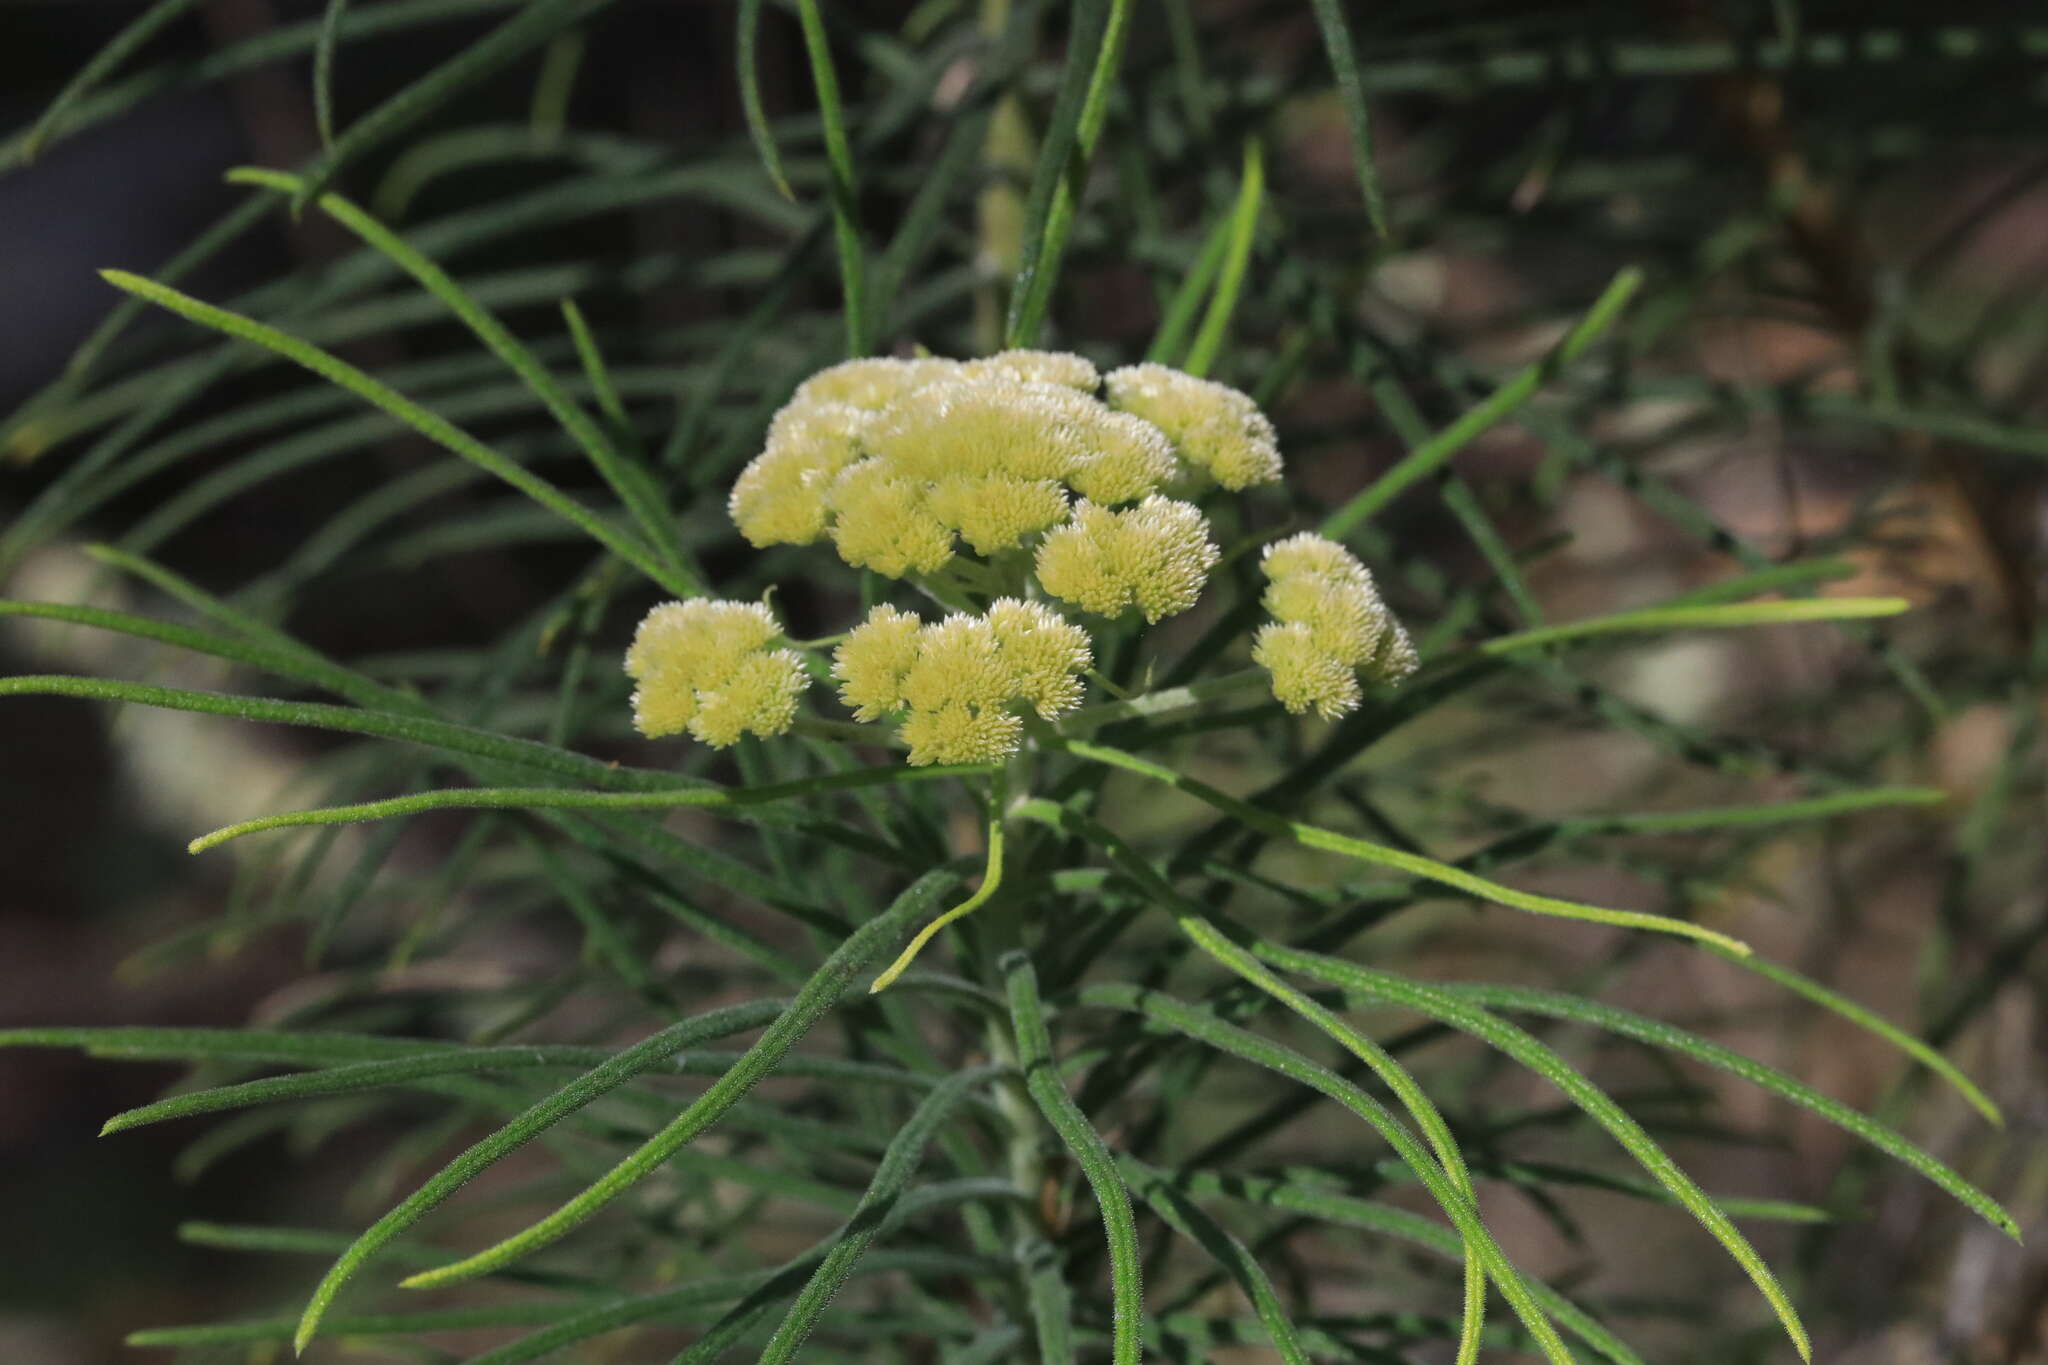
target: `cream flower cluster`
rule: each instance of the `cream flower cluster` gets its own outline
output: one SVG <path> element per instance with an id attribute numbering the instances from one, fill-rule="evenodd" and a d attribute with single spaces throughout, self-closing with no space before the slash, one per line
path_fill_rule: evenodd
<path id="1" fill-rule="evenodd" d="M 901 712 L 899 735 L 908 745 L 911 764 L 996 762 L 1018 751 L 1023 739 L 1022 706 L 1049 720 L 1077 706 L 1083 691 L 1080 675 L 1093 659 L 1087 634 L 1040 603 L 1001 597 L 981 617 L 958 612 L 932 624 L 887 605 L 877 606 L 835 651 L 834 668 L 844 699 L 860 721 L 872 721 Z"/>
<path id="2" fill-rule="evenodd" d="M 771 423 L 765 448 L 743 471 L 731 494 L 730 513 L 744 536 L 757 546 L 810 543 L 829 536 L 845 561 L 892 577 L 937 573 L 955 557 L 962 542 L 976 555 L 991 556 L 1072 521 L 1080 507 L 1110 508 L 1150 498 L 1169 486 L 1207 479 L 1232 491 L 1279 478 L 1280 462 L 1274 430 L 1246 394 L 1157 365 L 1130 366 L 1104 377 L 1082 356 L 1018 349 L 977 361 L 864 359 L 833 366 L 806 381 Z"/>
<path id="3" fill-rule="evenodd" d="M 1275 619 L 1261 628 L 1255 639 L 1252 658 L 1270 673 L 1274 694 L 1290 712 L 1300 714 L 1312 708 L 1327 720 L 1354 710 L 1361 700 L 1360 674 L 1373 681 L 1394 681 L 1414 671 L 1418 657 L 1408 634 L 1383 603 L 1369 571 L 1339 543 L 1304 532 L 1269 546 L 1260 565 L 1270 583 L 1261 601 Z"/>
<path id="4" fill-rule="evenodd" d="M 1076 505 L 1072 520 L 1048 533 L 1037 551 L 1035 571 L 1045 591 L 1086 611 L 1112 617 L 1135 605 L 1151 623 L 1193 606 L 1219 557 L 1202 513 L 1193 505 L 1154 494 L 1123 512 L 1101 507 L 1083 499 Z"/>
<path id="5" fill-rule="evenodd" d="M 650 738 L 686 732 L 715 747 L 730 747 L 746 732 L 765 737 L 786 732 L 794 719 L 797 700 L 808 683 L 800 659 L 794 650 L 769 647 L 783 632 L 769 608 L 759 603 L 695 599 L 660 603 L 642 620 L 626 656 L 625 670 L 638 684 L 632 698 L 635 726 Z"/>

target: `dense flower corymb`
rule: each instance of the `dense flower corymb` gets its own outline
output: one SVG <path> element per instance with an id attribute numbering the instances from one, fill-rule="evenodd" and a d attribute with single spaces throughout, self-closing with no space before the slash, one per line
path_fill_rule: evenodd
<path id="1" fill-rule="evenodd" d="M 1204 472 L 1220 486 L 1233 491 L 1279 480 L 1282 468 L 1275 429 L 1251 398 L 1238 390 L 1152 362 L 1116 369 L 1104 379 L 1110 406 L 1149 421 L 1167 435 L 1184 461 Z"/>
<path id="2" fill-rule="evenodd" d="M 1352 711 L 1361 700 L 1360 674 L 1373 681 L 1395 681 L 1413 671 L 1419 661 L 1409 636 L 1382 601 L 1369 571 L 1341 545 L 1308 532 L 1268 546 L 1261 568 L 1270 582 L 1262 601 L 1275 620 L 1261 628 L 1254 642 L 1253 659 L 1270 673 L 1275 696 L 1292 713 L 1312 709 L 1328 720 Z"/>
<path id="3" fill-rule="evenodd" d="M 863 359 L 832 366 L 805 382 L 772 422 L 764 449 L 743 471 L 729 499 L 733 521 L 753 545 L 806 544 L 829 537 L 846 562 L 894 577 L 935 574 L 964 547 L 985 558 L 1017 547 L 1069 520 L 1076 497 L 1106 508 L 1139 501 L 1198 470 L 1232 490 L 1276 477 L 1279 465 L 1270 425 L 1242 393 L 1158 366 L 1137 366 L 1110 377 L 1112 405 L 1095 396 L 1104 381 L 1085 357 L 1055 352 L 1012 350 L 976 361 Z"/>
<path id="4" fill-rule="evenodd" d="M 626 654 L 625 670 L 638 684 L 632 698 L 635 725 L 645 736 L 658 737 L 686 732 L 715 747 L 730 747 L 746 732 L 765 737 L 788 730 L 806 680 L 799 656 L 793 650 L 769 648 L 782 632 L 771 611 L 760 603 L 696 599 L 658 604 L 644 617 Z"/>
<path id="5" fill-rule="evenodd" d="M 862 721 L 901 711 L 900 737 L 909 745 L 911 764 L 996 762 L 1019 750 L 1023 727 L 1018 707 L 1027 706 L 1049 720 L 1078 704 L 1083 688 L 1079 677 L 1092 659 L 1087 634 L 1041 604 L 1002 597 L 980 617 L 958 612 L 930 625 L 890 606 L 877 606 L 834 652 L 834 673 L 842 683 L 842 696 Z"/>
<path id="6" fill-rule="evenodd" d="M 1036 572 L 1046 592 L 1092 613 L 1113 617 L 1135 605 L 1151 623 L 1193 606 L 1220 554 L 1208 535 L 1208 522 L 1192 504 L 1154 495 L 1125 511 L 1114 511 L 1083 500 L 1076 507 L 1072 521 L 1048 533 L 1036 556 Z"/>

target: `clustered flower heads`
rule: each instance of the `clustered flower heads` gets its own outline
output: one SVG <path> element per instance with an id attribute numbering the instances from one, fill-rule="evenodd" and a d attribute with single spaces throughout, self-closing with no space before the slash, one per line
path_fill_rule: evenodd
<path id="1" fill-rule="evenodd" d="M 1292 713 L 1301 714 L 1312 708 L 1327 720 L 1354 710 L 1361 700 L 1360 676 L 1375 681 L 1395 681 L 1414 671 L 1419 660 L 1408 634 L 1383 603 L 1369 571 L 1339 543 L 1304 532 L 1269 546 L 1260 565 L 1270 583 L 1261 601 L 1275 619 L 1260 629 L 1253 647 L 1253 659 L 1270 673 L 1275 696 Z"/>
<path id="2" fill-rule="evenodd" d="M 1092 655 L 1087 634 L 1041 603 L 1001 597 L 981 617 L 958 612 L 932 624 L 890 606 L 877 606 L 835 651 L 834 668 L 843 696 L 858 720 L 871 721 L 901 713 L 900 736 L 908 745 L 911 764 L 996 762 L 1016 752 L 1022 744 L 1024 706 L 1049 720 L 1077 706 L 1083 691 L 1079 675 L 1090 666 Z"/>
<path id="3" fill-rule="evenodd" d="M 893 722 L 913 764 L 998 762 L 1021 749 L 1029 712 L 1049 721 L 1079 706 L 1092 656 L 1090 635 L 1067 615 L 1140 616 L 1153 623 L 1194 606 L 1221 557 L 1195 496 L 1217 489 L 1236 491 L 1280 478 L 1275 429 L 1249 397 L 1231 388 L 1150 362 L 1102 374 L 1083 356 L 1015 349 L 978 360 L 859 359 L 815 373 L 771 421 L 765 447 L 733 485 L 729 509 L 742 534 L 756 546 L 831 541 L 844 561 L 894 577 L 916 576 L 932 597 L 957 609 L 936 622 L 880 605 L 836 647 L 832 671 L 857 722 Z M 627 656 L 636 725 L 649 737 L 686 732 L 717 747 L 789 730 L 807 680 L 802 661 L 763 604 L 702 600 L 663 603 L 647 615 Z M 1287 709 L 1335 718 L 1360 704 L 1363 680 L 1394 680 L 1415 668 L 1414 646 L 1380 600 L 1369 572 L 1340 544 L 1306 533 L 1268 547 L 1264 604 L 1274 619 L 1257 633 L 1252 652 Z M 957 604 L 995 597 L 979 615 Z"/>
<path id="4" fill-rule="evenodd" d="M 1112 617 L 1135 605 L 1150 623 L 1193 606 L 1219 556 L 1201 512 L 1193 505 L 1154 494 L 1124 512 L 1100 507 L 1083 498 L 1075 507 L 1072 520 L 1048 533 L 1037 551 L 1035 571 L 1045 591 L 1086 611 Z"/>
<path id="5" fill-rule="evenodd" d="M 966 546 L 977 556 L 995 556 L 1078 520 L 1087 508 L 1108 509 L 1207 481 L 1235 491 L 1279 478 L 1281 464 L 1273 428 L 1249 398 L 1236 390 L 1154 364 L 1126 367 L 1103 377 L 1085 357 L 1015 349 L 977 361 L 863 359 L 831 367 L 807 380 L 772 421 L 764 450 L 744 469 L 731 494 L 730 511 L 743 536 L 757 546 L 810 543 L 828 536 L 846 562 L 893 577 L 936 574 Z M 1144 607 L 1133 587 L 1123 597 Z M 1154 601 L 1178 600 L 1155 590 Z"/>
<path id="6" fill-rule="evenodd" d="M 626 655 L 625 670 L 638 684 L 632 698 L 635 726 L 650 738 L 686 732 L 713 747 L 730 747 L 746 732 L 765 737 L 788 731 L 807 679 L 796 651 L 769 647 L 783 633 L 771 610 L 759 603 L 698 599 L 660 603 L 645 616 Z"/>

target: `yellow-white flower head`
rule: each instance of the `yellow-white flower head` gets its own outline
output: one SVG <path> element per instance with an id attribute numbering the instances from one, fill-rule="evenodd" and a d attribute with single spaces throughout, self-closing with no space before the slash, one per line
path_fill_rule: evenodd
<path id="1" fill-rule="evenodd" d="M 1219 557 L 1202 513 L 1193 505 L 1153 494 L 1134 507 L 1118 512 L 1082 500 L 1076 507 L 1072 521 L 1047 533 L 1037 552 L 1035 570 L 1041 585 L 1052 595 L 1097 615 L 1114 616 L 1135 605 L 1151 623 L 1193 606 Z"/>
<path id="2" fill-rule="evenodd" d="M 1231 491 L 1279 480 L 1282 466 L 1274 427 L 1249 396 L 1233 388 L 1152 362 L 1114 370 L 1105 378 L 1109 405 L 1152 422 L 1171 439 L 1182 459 Z"/>
<path id="3" fill-rule="evenodd" d="M 1313 709 L 1328 719 L 1355 709 L 1361 697 L 1359 674 L 1376 681 L 1394 681 L 1414 671 L 1419 659 L 1407 633 L 1381 600 L 1370 572 L 1341 545 L 1309 532 L 1269 545 L 1260 566 L 1270 583 L 1261 601 L 1276 620 L 1261 629 L 1254 642 L 1253 659 L 1270 672 L 1276 697 L 1293 713 Z"/>
<path id="4" fill-rule="evenodd" d="M 835 651 L 834 670 L 842 685 L 842 695 L 862 721 L 901 711 L 900 737 L 909 745 L 912 764 L 997 762 L 1018 750 L 1022 739 L 1021 705 L 1051 719 L 1078 704 L 1083 688 L 1079 677 L 1092 659 L 1086 634 L 1042 605 L 1008 597 L 994 602 L 984 616 L 955 613 L 936 623 L 919 624 L 913 616 L 885 606 L 875 608 Z"/>
<path id="5" fill-rule="evenodd" d="M 1055 384 L 1092 394 L 1100 384 L 1100 375 L 1093 363 L 1076 354 L 1013 348 L 979 360 L 966 362 L 961 365 L 962 372 L 973 378 L 1006 378 L 1035 383 Z"/>
<path id="6" fill-rule="evenodd" d="M 1114 411 L 1093 396 L 1101 377 L 1086 358 L 1065 353 L 1014 350 L 971 362 L 872 359 L 846 362 L 811 376 L 771 424 L 765 449 L 743 470 L 731 493 L 730 512 L 743 535 L 754 545 L 809 543 L 829 535 L 846 562 L 892 576 L 936 573 L 958 552 L 958 541 L 983 557 L 1017 547 L 1069 519 L 1072 493 L 1101 505 L 1119 505 L 1151 495 L 1183 472 L 1168 434 L 1138 415 Z"/>
<path id="7" fill-rule="evenodd" d="M 728 511 L 745 538 L 757 548 L 779 543 L 809 544 L 826 532 L 828 513 L 824 495 L 840 471 L 860 457 L 859 436 L 873 414 L 851 404 L 820 398 L 793 400 L 773 418 L 764 450 L 742 470 L 731 491 Z"/>
<path id="8" fill-rule="evenodd" d="M 765 737 L 788 730 L 806 680 L 799 656 L 793 650 L 768 647 L 783 633 L 772 613 L 761 603 L 695 599 L 658 604 L 642 621 L 625 657 L 625 670 L 638 684 L 632 699 L 636 728 L 651 738 L 686 732 L 715 747 L 730 747 L 746 732 Z"/>
<path id="9" fill-rule="evenodd" d="M 900 397 L 926 385 L 955 377 L 961 368 L 959 362 L 931 357 L 913 359 L 865 358 L 846 361 L 816 373 L 799 385 L 792 398 L 792 405 L 824 401 L 839 403 L 870 411 L 880 411 Z"/>
<path id="10" fill-rule="evenodd" d="M 953 531 L 942 524 L 930 508 L 930 490 L 927 482 L 899 475 L 884 461 L 867 459 L 848 467 L 835 478 L 830 489 L 830 506 L 835 514 L 830 530 L 837 550 L 847 563 L 897 578 L 912 572 L 933 573 L 953 557 Z"/>
<path id="11" fill-rule="evenodd" d="M 858 721 L 871 722 L 903 707 L 902 682 L 917 657 L 919 637 L 924 623 L 915 615 L 884 604 L 873 608 L 865 622 L 851 631 L 834 652 L 834 673 L 841 681 L 841 694 Z"/>

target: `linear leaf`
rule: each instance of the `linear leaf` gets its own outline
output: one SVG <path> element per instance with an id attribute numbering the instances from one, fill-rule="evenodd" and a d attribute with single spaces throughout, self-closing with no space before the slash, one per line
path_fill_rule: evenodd
<path id="1" fill-rule="evenodd" d="M 679 583 L 701 596 L 702 589 L 675 542 L 673 518 L 651 478 L 618 449 L 612 437 L 565 392 L 543 363 L 492 314 L 435 262 L 349 200 L 331 192 L 315 195 L 312 201 L 374 249 L 396 263 L 461 320 L 523 382 L 578 445 L 639 525 L 640 533 Z M 291 195 L 305 195 L 306 181 L 287 173 L 244 167 L 229 171 L 230 183 L 258 185 Z"/>
<path id="2" fill-rule="evenodd" d="M 1034 174 L 1017 277 L 1013 286 L 1005 340 L 1010 347 L 1031 346 L 1037 341 L 1057 281 L 1088 166 L 1106 119 L 1132 7 L 1131 0 L 1078 0 L 1070 38 L 1068 64 Z"/>
<path id="3" fill-rule="evenodd" d="M 1323 956 L 1261 942 L 1253 948 L 1267 962 L 1360 994 L 1407 1008 L 1477 1037 L 1549 1080 L 1606 1130 L 1715 1237 L 1744 1270 L 1772 1308 L 1803 1359 L 1811 1359 L 1811 1344 L 1797 1313 L 1772 1271 L 1743 1235 L 1693 1181 L 1613 1099 L 1538 1039 L 1471 1002 L 1421 983 Z"/>
<path id="4" fill-rule="evenodd" d="M 920 879 L 885 911 L 853 932 L 812 976 L 787 1009 L 729 1071 L 662 1130 L 557 1211 L 523 1231 L 453 1265 L 418 1274 L 402 1283 L 408 1288 L 432 1288 L 487 1273 L 553 1241 L 591 1217 L 653 1171 L 713 1123 L 780 1062 L 785 1053 L 840 999 L 853 979 L 880 952 L 900 940 L 909 923 L 927 913 L 931 901 L 956 880 L 951 872 L 935 871 Z"/>
<path id="5" fill-rule="evenodd" d="M 1672 934 L 1722 946 L 1740 955 L 1751 951 L 1746 944 L 1711 929 L 1659 915 L 1598 907 L 1519 891 L 1430 858 L 1277 816 L 1171 769 L 1119 750 L 1081 740 L 1061 739 L 1060 745 L 1075 756 L 1129 771 L 1187 793 L 1260 833 L 1409 873 L 1501 905 L 1538 914 Z"/>
<path id="6" fill-rule="evenodd" d="M 1077 1162 L 1094 1195 L 1107 1240 L 1112 1278 L 1112 1358 L 1116 1365 L 1139 1365 L 1142 1349 L 1143 1296 L 1136 1227 L 1127 1190 L 1107 1147 L 1061 1083 L 1034 971 L 1027 955 L 1012 951 L 999 966 L 1008 987 L 1019 1068 L 1031 1098 Z"/>
<path id="7" fill-rule="evenodd" d="M 596 792 L 557 788 L 463 788 L 428 791 L 390 799 L 322 809 L 278 813 L 237 823 L 191 840 L 187 848 L 195 854 L 253 832 L 281 828 L 361 822 L 408 816 L 438 809 L 578 809 L 582 810 L 739 809 L 820 794 L 902 782 L 987 774 L 987 765 L 954 765 L 919 767 L 894 765 L 829 774 L 761 787 L 724 789 L 706 787 L 625 792 Z"/>
<path id="8" fill-rule="evenodd" d="M 925 1148 L 940 1127 L 975 1088 L 998 1076 L 1004 1068 L 991 1065 L 958 1071 L 935 1087 L 892 1139 L 850 1219 L 792 1304 L 759 1358 L 762 1365 L 778 1365 L 795 1358 L 816 1321 L 879 1232 L 882 1223 L 914 1174 Z"/>
<path id="9" fill-rule="evenodd" d="M 199 324 L 272 351 L 354 393 L 436 443 L 469 460 L 557 513 L 677 596 L 693 596 L 695 586 L 676 577 L 642 544 L 554 487 L 452 425 L 440 415 L 408 399 L 357 368 L 312 345 L 268 325 L 203 302 L 152 281 L 119 270 L 101 271 L 109 283 Z"/>
<path id="10" fill-rule="evenodd" d="M 1885 1125 L 1806 1086 L 1781 1071 L 1677 1027 L 1606 1004 L 1530 988 L 1461 983 L 1441 990 L 1483 1006 L 1538 1014 L 1585 1023 L 1657 1047 L 1671 1050 L 1742 1078 L 1819 1115 L 1921 1173 L 1996 1228 L 2017 1239 L 2020 1231 L 2012 1216 L 1953 1169 Z"/>
<path id="11" fill-rule="evenodd" d="M 1370 119 L 1357 55 L 1341 0 L 1312 0 L 1312 5 L 1337 82 L 1350 131 L 1354 168 L 1365 204 L 1368 221 L 1374 233 L 1385 240 L 1390 234 L 1384 199 L 1376 169 Z"/>
<path id="12" fill-rule="evenodd" d="M 1472 1203 L 1445 1176 L 1434 1158 L 1383 1105 L 1341 1076 L 1282 1045 L 1217 1018 L 1212 1012 L 1147 988 L 1123 985 L 1085 987 L 1075 998 L 1080 1005 L 1137 1013 L 1216 1050 L 1274 1071 L 1315 1090 L 1359 1116 L 1378 1132 L 1442 1207 L 1466 1245 L 1477 1255 L 1513 1310 L 1551 1361 L 1566 1365 L 1573 1360 L 1526 1281 L 1499 1248 Z"/>
<path id="13" fill-rule="evenodd" d="M 1246 143 L 1239 195 L 1231 214 L 1228 242 L 1216 288 L 1200 328 L 1181 367 L 1188 373 L 1205 377 L 1218 356 L 1241 291 L 1254 244 L 1264 194 L 1264 165 L 1260 143 L 1254 138 Z"/>
<path id="14" fill-rule="evenodd" d="M 384 1246 L 485 1169 L 569 1116 L 638 1074 L 659 1065 L 703 1036 L 720 1037 L 733 1010 L 748 1018 L 759 1011 L 757 1006 L 742 1005 L 680 1021 L 619 1054 L 539 1101 L 490 1136 L 472 1145 L 354 1240 L 321 1280 L 301 1317 L 293 1339 L 300 1352 L 313 1337 L 337 1294 L 362 1266 Z"/>
<path id="15" fill-rule="evenodd" d="M 1618 273 L 1579 322 L 1549 355 L 1525 368 L 1427 442 L 1415 448 L 1323 521 L 1321 534 L 1341 542 L 1406 489 L 1443 466 L 1450 458 L 1532 398 L 1554 375 L 1583 355 L 1614 323 L 1642 283 L 1642 274 L 1629 266 Z"/>
<path id="16" fill-rule="evenodd" d="M 1125 1155 L 1117 1160 L 1126 1182 L 1178 1234 L 1202 1247 L 1243 1290 L 1281 1358 L 1290 1365 L 1309 1365 L 1309 1357 L 1279 1296 L 1262 1267 L 1243 1244 L 1160 1175 Z"/>

